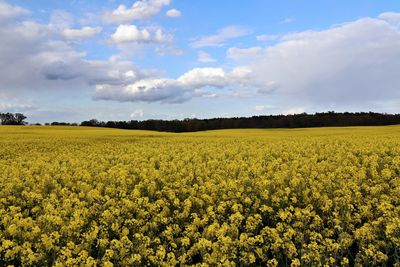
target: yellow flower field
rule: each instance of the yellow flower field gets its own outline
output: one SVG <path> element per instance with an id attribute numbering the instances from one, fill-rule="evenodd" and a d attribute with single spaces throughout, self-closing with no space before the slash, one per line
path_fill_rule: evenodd
<path id="1" fill-rule="evenodd" d="M 385 266 L 400 265 L 400 126 L 380 127 L 358 127 L 280 130 L 227 130 L 180 134 L 79 127 L 0 126 L 0 266 L 184 266 L 188 265 L 207 266 Z"/>

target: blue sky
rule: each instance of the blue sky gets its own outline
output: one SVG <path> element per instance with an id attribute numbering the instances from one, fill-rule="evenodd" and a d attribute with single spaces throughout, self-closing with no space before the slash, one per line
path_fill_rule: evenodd
<path id="1" fill-rule="evenodd" d="M 63 121 L 79 121 L 92 118 L 107 120 L 204 118 L 325 111 L 370 111 L 400 113 L 400 74 L 400 1 L 272 1 L 150 0 L 128 1 L 111 0 L 95 1 L 72 0 L 0 1 L 0 20 L 2 41 L 0 48 L 0 111 L 25 112 L 30 122 Z"/>

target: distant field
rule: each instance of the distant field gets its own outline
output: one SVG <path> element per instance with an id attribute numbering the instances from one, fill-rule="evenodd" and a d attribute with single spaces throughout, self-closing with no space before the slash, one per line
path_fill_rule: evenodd
<path id="1" fill-rule="evenodd" d="M 400 126 L 293 129 L 264 129 L 222 130 L 191 133 L 167 133 L 99 128 L 48 126 L 0 126 L 0 266 L 14 265 L 37 266 L 174 266 L 178 265 L 221 266 L 351 266 L 400 265 Z"/>

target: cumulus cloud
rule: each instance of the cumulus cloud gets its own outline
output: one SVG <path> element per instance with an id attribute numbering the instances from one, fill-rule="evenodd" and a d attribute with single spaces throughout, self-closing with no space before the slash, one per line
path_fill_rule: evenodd
<path id="1" fill-rule="evenodd" d="M 96 85 L 96 94 L 95 99 L 110 100 L 124 102 L 129 101 L 133 102 L 137 101 L 152 102 L 158 101 L 166 103 L 179 103 L 191 98 L 191 92 L 185 88 L 182 84 L 175 80 L 163 78 L 151 79 L 141 80 L 125 86 L 116 86 L 104 84 Z"/>
<path id="2" fill-rule="evenodd" d="M 181 16 L 181 12 L 179 10 L 175 9 L 171 9 L 167 11 L 166 14 L 168 17 L 179 17 Z"/>
<path id="3" fill-rule="evenodd" d="M 204 63 L 212 63 L 217 61 L 210 55 L 210 54 L 203 51 L 199 51 L 198 54 L 198 61 Z"/>
<path id="4" fill-rule="evenodd" d="M 148 19 L 153 16 L 158 14 L 163 7 L 169 5 L 171 1 L 169 0 L 138 0 L 130 7 L 123 5 L 118 6 L 118 8 L 111 12 L 106 12 L 103 16 L 104 20 L 108 22 L 116 23 L 120 23 L 133 20 L 144 20 Z"/>
<path id="5" fill-rule="evenodd" d="M 94 60 L 86 60 L 78 56 L 74 59 L 70 58 L 67 60 L 62 60 L 60 59 L 51 61 L 43 65 L 41 72 L 46 79 L 52 81 L 61 80 L 65 81 L 76 80 L 81 81 L 89 85 L 94 85 L 100 83 L 104 83 L 114 85 L 126 84 L 147 76 L 144 72 L 138 70 L 131 62 L 125 61 L 114 61 L 113 59 L 96 61 Z"/>
<path id="6" fill-rule="evenodd" d="M 242 27 L 236 26 L 231 26 L 220 29 L 216 34 L 207 36 L 200 37 L 195 40 L 191 43 L 192 48 L 213 47 L 220 47 L 225 45 L 225 42 L 231 39 L 245 36 L 250 34 L 251 32 L 249 30 Z"/>
<path id="7" fill-rule="evenodd" d="M 146 29 L 140 29 L 135 25 L 119 25 L 115 32 L 111 37 L 113 42 L 117 43 L 136 42 L 140 43 L 142 42 L 146 43 L 153 42 L 157 43 L 168 42 L 172 41 L 172 36 L 164 33 L 161 29 L 158 29 L 153 33 Z"/>
<path id="8" fill-rule="evenodd" d="M 381 19 L 387 21 L 387 22 L 395 27 L 400 28 L 400 13 L 392 12 L 386 12 L 379 15 L 380 20 Z"/>
<path id="9" fill-rule="evenodd" d="M 146 41 L 150 41 L 151 37 L 149 32 L 145 29 L 141 30 L 136 27 L 138 26 L 132 25 L 120 25 L 112 36 L 112 40 L 115 42 L 124 42 L 141 41 L 139 42 Z"/>
<path id="10" fill-rule="evenodd" d="M 15 19 L 16 17 L 20 17 L 20 16 L 29 14 L 29 11 L 21 7 L 15 5 L 11 5 L 6 2 L 0 1 L 0 22 L 3 22 L 9 20 Z"/>
<path id="11" fill-rule="evenodd" d="M 0 43 L 0 77 L 1 83 L 0 92 L 15 92 L 41 90 L 71 90 L 71 88 L 91 88 L 87 85 L 94 85 L 99 83 L 114 84 L 126 84 L 147 77 L 147 71 L 136 67 L 132 62 L 124 61 L 113 57 L 107 60 L 87 60 L 85 52 L 78 52 L 72 44 L 59 38 L 59 32 L 54 31 L 54 27 L 49 24 L 42 24 L 28 20 L 11 22 L 0 28 L 0 35 L 2 39 Z M 75 38 L 77 32 L 72 32 Z M 78 34 L 82 36 L 82 32 Z"/>
<path id="12" fill-rule="evenodd" d="M 198 87 L 203 87 L 207 85 L 217 87 L 224 87 L 227 83 L 227 75 L 222 68 L 194 68 L 181 76 L 177 79 L 184 84 L 191 86 Z"/>
<path id="13" fill-rule="evenodd" d="M 61 34 L 63 36 L 68 39 L 75 39 L 86 38 L 91 37 L 101 32 L 103 28 L 99 27 L 84 27 L 80 29 L 64 29 Z"/>
<path id="14" fill-rule="evenodd" d="M 229 87 L 246 78 L 249 74 L 248 69 L 238 68 L 233 69 L 231 72 L 227 72 L 221 68 L 194 68 L 175 79 L 163 78 L 147 79 L 143 79 L 124 86 L 115 86 L 100 84 L 96 86 L 96 95 L 95 99 L 112 100 L 124 102 L 128 101 L 133 102 L 141 101 L 148 102 L 154 102 L 158 101 L 164 103 L 182 103 L 196 96 L 215 97 L 215 93 L 203 89 L 209 87 L 218 88 Z"/>
<path id="15" fill-rule="evenodd" d="M 332 104 L 336 106 L 348 106 L 352 104 L 392 99 L 400 96 L 398 88 L 400 77 L 397 72 L 400 68 L 400 35 L 399 30 L 393 26 L 393 19 L 389 20 L 387 15 L 382 15 L 378 18 L 364 18 L 356 21 L 343 24 L 321 31 L 309 31 L 286 34 L 277 45 L 266 47 L 261 55 L 249 65 L 253 71 L 253 79 L 263 86 L 259 88 L 260 93 L 274 93 L 291 99 L 318 104 Z M 391 13 L 390 18 L 397 17 Z"/>

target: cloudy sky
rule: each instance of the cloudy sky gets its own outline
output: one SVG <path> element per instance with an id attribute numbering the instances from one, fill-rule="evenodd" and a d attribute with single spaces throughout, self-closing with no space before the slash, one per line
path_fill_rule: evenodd
<path id="1" fill-rule="evenodd" d="M 311 0 L 293 1 L 251 0 L 247 1 L 183 0 L 106 0 L 100 1 L 68 0 L 0 1 L 0 112 L 24 112 L 30 122 L 63 121 L 71 122 L 94 118 L 105 120 L 205 118 L 326 111 L 368 111 L 400 113 L 400 0 L 331 0 L 323 1 Z"/>

